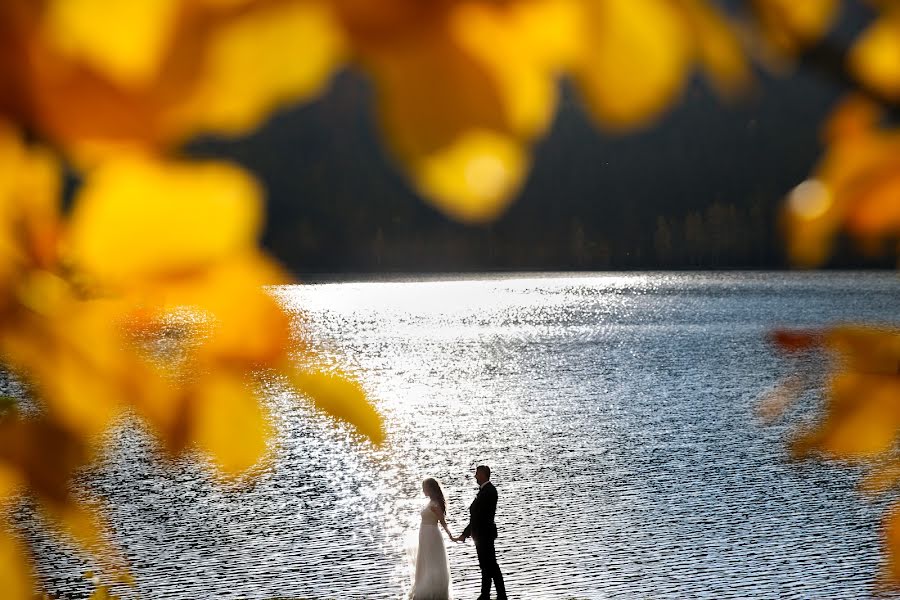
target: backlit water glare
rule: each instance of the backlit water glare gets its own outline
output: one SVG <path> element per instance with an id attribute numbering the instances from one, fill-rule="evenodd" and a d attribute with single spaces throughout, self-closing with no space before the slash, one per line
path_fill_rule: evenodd
<path id="1" fill-rule="evenodd" d="M 444 485 L 451 531 L 460 531 L 477 488 L 471 472 L 479 462 L 491 465 L 499 494 L 497 551 L 512 598 L 857 598 L 869 596 L 881 562 L 879 524 L 887 499 L 865 499 L 855 489 L 859 471 L 827 462 L 788 463 L 784 441 L 792 426 L 810 415 L 816 399 L 790 411 L 787 421 L 763 427 L 753 411 L 760 394 L 793 369 L 793 363 L 773 352 L 764 337 L 773 326 L 817 326 L 844 321 L 897 322 L 900 281 L 894 273 L 664 273 L 493 276 L 289 286 L 275 291 L 321 354 L 359 378 L 385 418 L 388 442 L 378 449 L 270 381 L 265 392 L 279 431 L 272 462 L 252 486 L 238 492 L 214 485 L 201 467 L 187 461 L 169 468 L 154 459 L 153 444 L 135 427 L 122 428 L 104 465 L 83 477 L 85 488 L 101 496 L 116 539 L 132 566 L 138 592 L 115 588 L 125 598 L 400 598 L 410 587 L 408 540 L 416 533 L 423 477 L 434 476 Z M 74 552 L 45 536 L 29 517 L 21 523 L 52 570 L 41 574 L 48 590 L 64 597 L 86 597 L 90 589 L 80 574 L 88 565 Z M 457 598 L 476 598 L 480 581 L 472 542 L 448 546 L 454 590 Z"/>

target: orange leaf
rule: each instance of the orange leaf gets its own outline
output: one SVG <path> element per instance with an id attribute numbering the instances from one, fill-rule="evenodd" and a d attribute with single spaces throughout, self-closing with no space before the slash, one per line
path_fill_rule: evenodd
<path id="1" fill-rule="evenodd" d="M 626 128 L 645 123 L 669 106 L 682 89 L 686 79 L 693 49 L 690 33 L 682 16 L 671 2 L 658 0 L 594 0 L 585 2 L 586 12 L 585 49 L 574 73 L 579 88 L 595 118 L 602 124 L 616 128 Z"/>
<path id="2" fill-rule="evenodd" d="M 804 330 L 798 330 L 776 329 L 769 334 L 771 341 L 782 350 L 789 352 L 798 352 L 805 351 L 818 346 L 822 344 L 823 338 L 819 332 Z"/>
<path id="3" fill-rule="evenodd" d="M 844 372 L 836 376 L 829 388 L 827 420 L 820 426 L 820 449 L 836 456 L 846 458 L 856 458 L 878 456 L 894 446 L 900 432 L 900 377 L 867 376 Z"/>

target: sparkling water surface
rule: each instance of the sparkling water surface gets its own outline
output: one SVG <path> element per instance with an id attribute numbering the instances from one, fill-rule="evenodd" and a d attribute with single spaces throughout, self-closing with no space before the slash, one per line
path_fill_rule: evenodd
<path id="1" fill-rule="evenodd" d="M 793 425 L 809 415 L 815 400 L 790 412 L 788 422 L 762 427 L 753 411 L 758 397 L 794 366 L 768 346 L 764 336 L 774 325 L 817 326 L 846 320 L 897 323 L 900 280 L 895 273 L 637 273 L 486 276 L 288 286 L 275 291 L 320 352 L 359 378 L 386 419 L 387 444 L 377 449 L 271 382 L 265 391 L 280 433 L 273 450 L 274 460 L 251 487 L 236 492 L 213 484 L 201 468 L 188 462 L 167 468 L 154 459 L 153 444 L 135 427 L 123 427 L 104 466 L 84 476 L 84 487 L 101 496 L 116 538 L 132 566 L 137 589 L 116 588 L 126 598 L 400 598 L 410 589 L 410 540 L 416 533 L 423 477 L 435 476 L 445 488 L 451 531 L 461 530 L 477 487 L 471 474 L 476 463 L 490 464 L 499 493 L 497 551 L 511 598 L 858 598 L 871 596 L 880 561 L 879 521 L 889 499 L 866 499 L 856 491 L 857 472 L 846 466 L 818 462 L 788 463 L 783 440 Z M 51 569 L 42 574 L 48 590 L 62 597 L 87 597 L 83 558 L 44 535 L 32 519 L 22 517 L 22 525 Z M 456 598 L 476 598 L 480 578 L 473 545 L 447 543 Z"/>

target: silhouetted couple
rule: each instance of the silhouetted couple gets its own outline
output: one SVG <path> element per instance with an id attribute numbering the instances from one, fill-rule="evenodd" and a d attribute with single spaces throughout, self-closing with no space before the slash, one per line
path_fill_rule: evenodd
<path id="1" fill-rule="evenodd" d="M 469 508 L 470 521 L 459 537 L 453 537 L 445 522 L 446 504 L 442 490 L 436 479 L 428 478 L 423 483 L 423 492 L 429 499 L 428 505 L 422 509 L 413 589 L 409 596 L 415 600 L 448 600 L 451 596 L 449 564 L 438 526 L 443 527 L 451 541 L 464 543 L 471 536 L 475 545 L 482 577 L 480 600 L 488 600 L 492 581 L 495 587 L 498 600 L 506 600 L 506 593 L 503 578 L 496 559 L 495 544 L 497 529 L 494 519 L 498 500 L 497 490 L 490 481 L 490 467 L 481 465 L 476 468 L 475 477 L 480 489 Z"/>

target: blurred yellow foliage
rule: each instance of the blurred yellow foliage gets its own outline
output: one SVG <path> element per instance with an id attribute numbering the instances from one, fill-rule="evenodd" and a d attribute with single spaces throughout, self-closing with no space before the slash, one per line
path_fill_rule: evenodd
<path id="1" fill-rule="evenodd" d="M 840 8 L 840 0 L 750 0 L 758 17 L 759 24 L 769 42 L 780 50 L 791 53 L 797 52 L 804 46 L 814 43 L 830 29 Z"/>
<path id="2" fill-rule="evenodd" d="M 338 0 L 334 3 L 351 55 L 374 79 L 378 112 L 389 145 L 421 194 L 450 216 L 472 223 L 494 219 L 508 204 L 526 178 L 534 140 L 545 132 L 555 111 L 559 76 L 570 74 L 599 124 L 618 130 L 643 125 L 666 109 L 678 96 L 696 59 L 705 65 L 723 90 L 733 91 L 748 83 L 748 69 L 737 38 L 724 18 L 707 3 L 684 0 L 516 0 L 500 2 L 452 1 L 421 3 L 410 0 L 388 0 L 373 10 L 366 2 Z"/>
<path id="3" fill-rule="evenodd" d="M 515 195 L 527 175 L 532 143 L 546 131 L 555 110 L 559 76 L 571 73 L 598 122 L 616 129 L 638 126 L 659 115 L 679 94 L 698 59 L 724 91 L 735 91 L 748 81 L 748 68 L 733 29 L 711 4 L 698 0 L 506 0 L 498 3 L 473 0 L 386 0 L 375 5 L 357 0 L 248 0 L 224 2 L 173 0 L 118 2 L 110 0 L 4 0 L 0 5 L 0 107 L 67 149 L 79 164 L 88 164 L 126 148 L 167 148 L 198 132 L 241 134 L 253 129 L 273 110 L 286 103 L 311 98 L 321 91 L 333 72 L 348 60 L 372 75 L 380 119 L 390 147 L 416 188 L 440 209 L 460 220 L 479 222 L 495 218 Z"/>
<path id="4" fill-rule="evenodd" d="M 86 548 L 105 556 L 113 552 L 103 544 L 101 520 L 87 507 L 76 502 L 69 489 L 72 476 L 92 460 L 104 432 L 126 411 L 142 416 L 159 437 L 165 449 L 174 455 L 196 448 L 207 451 L 225 478 L 234 479 L 259 462 L 266 454 L 273 428 L 254 391 L 255 374 L 262 369 L 296 373 L 288 354 L 297 350 L 291 331 L 291 319 L 263 286 L 289 281 L 279 268 L 256 248 L 262 215 L 262 192 L 252 176 L 227 163 L 166 161 L 148 154 L 124 153 L 107 159 L 85 171 L 68 219 L 60 213 L 60 169 L 49 151 L 25 145 L 9 123 L 0 124 L 0 249 L 0 350 L 8 367 L 31 383 L 42 411 L 39 417 L 8 415 L 0 419 L 0 491 L 10 500 L 20 491 L 34 496 L 45 515 Z M 343 415 L 378 442 L 382 441 L 381 420 L 358 386 L 348 390 L 348 382 L 323 380 L 311 399 L 333 414 Z M 191 313 L 198 328 L 186 335 L 179 351 L 160 356 L 142 345 L 142 339 L 153 339 L 179 310 Z M 21 556 L 0 566 L 0 583 L 4 590 L 25 587 Z M 10 541 L 3 552 L 19 548 Z M 343 413 L 333 408 L 344 401 Z"/>
<path id="5" fill-rule="evenodd" d="M 886 491 L 900 483 L 900 456 L 897 452 L 897 443 L 900 438 L 900 329 L 853 326 L 839 326 L 824 331 L 810 332 L 777 332 L 774 338 L 776 345 L 788 354 L 825 350 L 836 363 L 828 378 L 825 391 L 824 414 L 817 424 L 797 434 L 792 443 L 792 452 L 796 458 L 818 453 L 844 460 L 866 461 L 873 468 L 860 484 L 863 489 L 872 492 Z M 766 418 L 773 418 L 791 402 L 805 392 L 810 384 L 794 374 L 765 399 L 761 409 Z M 888 560 L 884 580 L 891 585 L 900 584 L 900 546 L 897 541 L 900 531 L 895 509 L 887 518 L 885 535 Z"/>
<path id="6" fill-rule="evenodd" d="M 381 420 L 360 386 L 336 372 L 300 371 L 289 356 L 298 349 L 290 317 L 263 286 L 289 280 L 256 246 L 263 216 L 261 187 L 251 175 L 230 164 L 174 159 L 176 147 L 198 133 L 248 134 L 279 107 L 317 97 L 337 69 L 351 63 L 371 77 L 384 140 L 415 188 L 441 211 L 466 223 L 492 220 L 508 206 L 528 175 L 533 145 L 553 122 L 560 77 L 570 77 L 597 124 L 619 132 L 645 125 L 671 107 L 698 65 L 725 96 L 747 87 L 751 77 L 740 27 L 705 0 L 0 0 L 0 350 L 8 367 L 33 384 L 39 415 L 6 414 L 0 421 L 0 500 L 11 503 L 19 492 L 34 496 L 45 513 L 88 548 L 102 547 L 101 520 L 71 497 L 71 477 L 93 459 L 104 432 L 126 411 L 143 417 L 172 456 L 198 447 L 209 454 L 225 478 L 233 479 L 265 457 L 272 427 L 253 389 L 259 370 L 274 370 L 326 412 L 350 423 L 377 443 L 384 438 Z M 898 233 L 900 219 L 897 132 L 879 126 L 879 110 L 855 99 L 837 111 L 826 129 L 828 152 L 814 176 L 791 193 L 785 213 L 791 255 L 802 265 L 822 264 L 838 231 L 847 231 L 868 246 Z M 829 387 L 829 417 L 798 446 L 846 456 L 868 456 L 891 446 L 897 425 L 896 332 L 842 329 L 816 336 L 846 360 Z M 776 50 L 793 55 L 828 32 L 840 8 L 837 0 L 751 0 L 757 30 Z M 849 66 L 859 79 L 888 99 L 900 96 L 896 2 L 877 2 L 880 18 L 862 35 L 849 56 Z M 9 598 L 30 598 L 31 576 L 23 550 L 8 526 L 0 529 L 0 587 Z M 69 215 L 62 215 L 61 162 L 75 168 L 80 180 Z M 174 343 L 163 352 L 153 344 L 162 337 Z M 23 131 L 47 146 L 23 142 Z"/>
<path id="7" fill-rule="evenodd" d="M 89 171 L 77 195 L 65 240 L 67 257 L 76 269 L 96 277 L 98 286 L 119 288 L 136 285 L 144 281 L 153 285 L 173 279 L 194 275 L 253 248 L 260 230 L 262 214 L 262 194 L 256 182 L 249 174 L 229 164 L 205 162 L 175 163 L 135 156 L 108 160 L 97 168 Z"/>
<path id="8" fill-rule="evenodd" d="M 365 402 L 365 392 L 359 384 L 339 372 L 311 371 L 296 370 L 290 374 L 292 382 L 297 389 L 315 401 L 316 406 L 331 415 L 353 424 L 364 434 L 377 443 L 383 440 L 383 433 L 378 416 L 372 407 Z"/>
<path id="9" fill-rule="evenodd" d="M 33 587 L 33 577 L 30 567 L 26 561 L 22 546 L 18 539 L 6 528 L 1 528 L 0 533 L 0 563 L 3 575 L 2 581 L 4 593 L 10 599 L 26 599 L 31 600 Z"/>
<path id="10" fill-rule="evenodd" d="M 830 255 L 833 241 L 842 231 L 856 239 L 864 250 L 880 251 L 879 240 L 900 234 L 900 129 L 880 127 L 881 110 L 870 101 L 860 97 L 850 97 L 837 108 L 823 130 L 828 148 L 813 177 L 797 186 L 788 197 L 784 213 L 788 236 L 788 251 L 794 261 L 801 266 L 820 266 Z"/>
<path id="11" fill-rule="evenodd" d="M 818 426 L 799 435 L 792 443 L 793 454 L 801 457 L 813 452 L 820 452 L 842 459 L 878 459 L 878 465 L 861 483 L 862 489 L 871 492 L 884 492 L 900 484 L 900 457 L 895 453 L 900 433 L 900 331 L 856 326 L 835 328 L 813 336 L 839 357 L 838 363 L 832 367 L 825 395 L 825 414 Z M 900 228 L 900 188 L 894 183 L 900 174 L 895 164 L 876 164 L 887 160 L 893 150 L 874 146 L 869 157 L 857 157 L 859 164 L 846 163 L 850 169 L 874 169 L 879 175 L 856 172 L 856 176 L 873 178 L 859 185 L 878 187 L 865 191 L 837 188 L 845 195 L 838 195 L 818 179 L 806 182 L 792 192 L 788 205 L 789 221 L 789 250 L 798 263 L 809 266 L 821 264 L 827 259 L 833 237 L 843 227 L 851 233 L 871 242 L 881 235 L 896 235 Z M 888 558 L 884 573 L 884 582 L 890 587 L 900 586 L 900 521 L 897 505 L 885 520 L 885 548 Z M 767 420 L 773 418 L 808 388 L 802 377 L 790 376 L 762 400 L 760 411 Z M 798 194 L 812 197 L 804 199 L 798 198 Z"/>
<path id="12" fill-rule="evenodd" d="M 852 48 L 849 58 L 850 66 L 860 79 L 892 101 L 900 101 L 900 7 L 893 6 L 865 30 Z"/>

